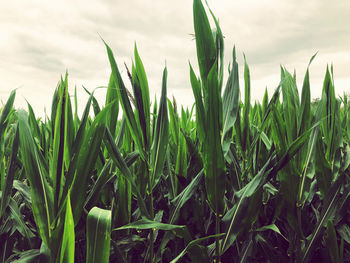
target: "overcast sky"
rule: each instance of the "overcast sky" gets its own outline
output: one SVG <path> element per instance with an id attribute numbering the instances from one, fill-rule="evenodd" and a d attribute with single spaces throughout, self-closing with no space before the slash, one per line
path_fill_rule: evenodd
<path id="1" fill-rule="evenodd" d="M 26 108 L 25 100 L 29 101 L 37 115 L 43 116 L 44 108 L 49 112 L 53 93 L 61 75 L 67 70 L 69 75 L 69 89 L 73 95 L 74 86 L 77 86 L 80 114 L 87 99 L 82 84 L 89 90 L 107 85 L 110 72 L 108 59 L 105 48 L 98 34 L 102 36 L 112 49 L 120 68 L 125 72 L 123 64 L 131 65 L 135 41 L 146 70 L 153 100 L 155 93 L 159 100 L 162 72 L 166 63 L 168 70 L 168 97 L 174 95 L 180 104 L 188 106 L 194 102 L 189 80 L 189 61 L 196 67 L 195 47 L 192 9 L 192 0 L 165 1 L 161 0 L 130 0 L 126 1 L 114 0 L 55 1 L 37 0 L 0 1 L 0 101 L 5 102 L 11 90 L 18 88 L 15 106 Z M 336 93 L 340 95 L 344 92 L 350 92 L 350 0 L 322 0 L 294 1 L 278 0 L 207 0 L 210 6 L 218 18 L 225 37 L 225 60 L 227 64 L 231 59 L 233 45 L 236 45 L 239 64 L 242 65 L 243 51 L 250 67 L 252 82 L 252 101 L 262 98 L 266 86 L 271 93 L 279 82 L 280 64 L 292 72 L 296 68 L 299 90 L 309 60 L 314 53 L 319 52 L 310 69 L 312 98 L 320 96 L 327 63 L 334 63 Z M 105 90 L 101 89 L 95 92 L 100 101 L 104 102 Z M 244 75 L 240 66 L 240 77 Z"/>

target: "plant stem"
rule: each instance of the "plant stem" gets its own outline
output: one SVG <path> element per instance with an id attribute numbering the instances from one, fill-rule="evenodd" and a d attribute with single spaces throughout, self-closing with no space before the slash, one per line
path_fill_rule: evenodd
<path id="1" fill-rule="evenodd" d="M 216 239 L 216 262 L 219 263 L 220 261 L 220 250 L 219 237 L 214 238 Z M 216 214 L 216 234 L 219 234 L 220 232 L 219 216 L 216 212 L 215 216 Z"/>
<path id="2" fill-rule="evenodd" d="M 150 243 L 151 241 L 150 248 L 150 262 L 152 263 L 154 259 L 154 236 L 153 229 L 150 229 Z M 150 193 L 151 207 L 151 214 L 152 220 L 154 219 L 153 202 L 153 198 L 152 193 Z"/>
<path id="3" fill-rule="evenodd" d="M 149 208 L 150 209 L 149 213 L 151 217 L 151 220 L 155 219 L 154 218 L 154 211 L 153 202 L 152 185 L 152 179 L 150 175 L 148 166 L 147 164 L 147 169 L 146 169 L 148 174 L 149 182 L 148 180 L 149 196 L 150 203 Z M 153 229 L 150 229 L 150 262 L 152 263 L 154 259 L 154 238 Z"/>

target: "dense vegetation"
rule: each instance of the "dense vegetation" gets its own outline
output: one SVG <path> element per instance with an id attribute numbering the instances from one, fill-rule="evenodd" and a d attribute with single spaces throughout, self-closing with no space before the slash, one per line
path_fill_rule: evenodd
<path id="1" fill-rule="evenodd" d="M 0 114 L 0 197 L 0 262 L 6 262 L 263 262 L 350 262 L 350 203 L 349 199 L 350 179 L 350 107 L 347 95 L 336 99 L 332 69 L 327 67 L 321 99 L 316 103 L 311 103 L 308 67 L 299 97 L 295 76 L 281 67 L 281 82 L 269 100 L 267 91 L 262 101 L 251 104 L 250 97 L 251 92 L 249 66 L 244 62 L 244 101 L 240 99 L 239 71 L 234 48 L 227 80 L 224 87 L 223 36 L 217 19 L 210 13 L 216 29 L 211 29 L 207 15 L 200 0 L 193 0 L 193 8 L 199 75 L 190 67 L 190 79 L 195 101 L 192 109 L 179 109 L 175 100 L 171 101 L 167 98 L 167 68 L 164 69 L 160 101 L 151 103 L 146 73 L 136 47 L 129 77 L 132 93 L 126 88 L 111 49 L 106 45 L 111 73 L 104 107 L 100 107 L 92 91 L 81 117 L 77 115 L 77 94 L 73 96 L 73 104 L 68 93 L 67 76 L 59 82 L 53 97 L 51 116 L 37 119 L 29 103 L 27 111 L 13 109 L 16 92 L 12 92 Z M 95 114 L 90 115 L 90 107 Z"/>

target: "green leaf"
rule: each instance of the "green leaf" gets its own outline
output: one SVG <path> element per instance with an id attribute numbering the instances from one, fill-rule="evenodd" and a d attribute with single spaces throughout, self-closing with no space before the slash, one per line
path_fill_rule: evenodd
<path id="1" fill-rule="evenodd" d="M 148 82 L 145 70 L 137 49 L 136 44 L 135 45 L 134 50 L 135 64 L 135 68 L 136 74 L 141 91 L 142 97 L 142 110 L 144 118 L 144 127 L 140 127 L 142 128 L 145 144 L 146 149 L 148 149 L 148 143 L 150 140 L 150 102 L 149 91 Z"/>
<path id="2" fill-rule="evenodd" d="M 223 124 L 221 142 L 223 146 L 224 154 L 226 154 L 229 148 L 229 145 L 231 141 L 232 131 L 235 122 L 238 114 L 239 106 L 239 102 L 240 90 L 239 85 L 238 64 L 236 61 L 236 57 L 235 48 L 233 50 L 233 60 L 232 67 L 224 92 L 222 100 L 223 100 Z"/>
<path id="3" fill-rule="evenodd" d="M 219 89 L 221 94 L 222 88 L 223 79 L 224 61 L 224 37 L 218 20 L 209 6 L 207 0 L 205 0 L 206 4 L 210 13 L 215 24 L 216 28 L 212 30 L 213 39 L 215 40 L 216 51 L 217 65 L 218 69 L 219 69 L 218 73 Z"/>
<path id="4" fill-rule="evenodd" d="M 38 150 L 33 138 L 29 127 L 27 114 L 22 110 L 18 111 L 19 127 L 19 135 L 20 147 L 23 165 L 31 186 L 31 194 L 33 215 L 41 237 L 45 244 L 49 245 L 49 241 L 51 236 L 51 231 L 50 227 L 53 216 L 53 191 L 47 182 L 48 172 L 47 167 L 44 165 L 39 157 L 40 153 Z"/>
<path id="5" fill-rule="evenodd" d="M 318 188 L 320 192 L 322 197 L 324 198 L 329 190 L 329 185 L 332 183 L 333 175 L 331 167 L 327 159 L 326 158 L 326 154 L 324 150 L 323 143 L 321 136 L 318 136 L 316 143 L 315 156 L 315 175 L 317 182 Z"/>
<path id="6" fill-rule="evenodd" d="M 63 183 L 64 163 L 64 154 L 65 148 L 67 120 L 66 119 L 66 105 L 68 96 L 67 87 L 66 87 L 63 82 L 58 90 L 59 102 L 57 108 L 55 122 L 55 126 L 53 144 L 53 157 L 50 161 L 50 176 L 54 183 L 54 192 L 55 196 L 54 201 L 54 206 L 55 216 L 58 212 L 58 206 L 62 191 L 63 187 Z"/>
<path id="7" fill-rule="evenodd" d="M 14 180 L 13 183 L 13 188 L 17 190 L 21 195 L 23 198 L 25 203 L 29 206 L 31 206 L 31 200 L 30 191 L 30 187 L 28 186 L 23 182 L 18 180 Z"/>
<path id="8" fill-rule="evenodd" d="M 324 106 L 324 117 L 326 117 L 326 121 L 323 122 L 321 126 L 324 138 L 325 136 L 326 148 L 325 157 L 331 167 L 333 173 L 334 168 L 335 154 L 340 144 L 342 139 L 342 135 L 340 126 L 339 111 L 339 102 L 336 100 L 334 86 L 333 77 L 330 72 L 327 65 L 327 69 L 323 85 L 322 98 L 325 101 Z"/>
<path id="9" fill-rule="evenodd" d="M 201 84 L 200 80 L 198 79 L 197 78 L 195 74 L 191 65 L 190 66 L 190 77 L 191 85 L 193 93 L 195 99 L 196 115 L 196 121 L 197 127 L 196 131 L 201 141 L 204 141 L 205 133 L 205 112 L 202 95 Z"/>
<path id="10" fill-rule="evenodd" d="M 174 221 L 182 206 L 190 199 L 201 183 L 204 174 L 202 169 L 197 175 L 185 189 L 171 201 L 174 204 L 175 208 L 173 212 L 172 213 L 171 218 L 169 221 L 171 225 Z"/>
<path id="11" fill-rule="evenodd" d="M 172 231 L 181 230 L 187 227 L 182 225 L 177 225 L 167 224 L 151 220 L 150 220 L 146 218 L 143 218 L 139 220 L 126 225 L 112 230 L 134 229 L 143 229 L 141 230 L 150 229 L 156 229 L 168 231 Z"/>
<path id="12" fill-rule="evenodd" d="M 338 204 L 340 199 L 340 193 L 343 183 L 345 179 L 345 173 L 336 180 L 330 188 L 324 202 L 321 215 L 312 234 L 308 237 L 309 241 L 306 246 L 302 250 L 300 256 L 300 262 L 307 262 L 308 259 L 312 252 L 315 248 L 316 243 L 318 239 L 321 235 L 329 219 L 336 213 Z"/>
<path id="13" fill-rule="evenodd" d="M 272 144 L 270 140 L 267 135 L 263 132 L 262 131 L 260 137 L 264 144 L 268 151 L 269 150 L 270 150 L 272 146 Z"/>
<path id="14" fill-rule="evenodd" d="M 163 72 L 162 91 L 160 101 L 159 110 L 157 118 L 155 133 L 154 132 L 153 142 L 151 150 L 151 161 L 152 173 L 151 175 L 152 189 L 149 189 L 151 193 L 155 184 L 159 179 L 163 170 L 166 154 L 168 143 L 168 130 L 169 125 L 167 105 L 167 73 L 166 67 Z"/>
<path id="15" fill-rule="evenodd" d="M 16 226 L 16 228 L 28 241 L 35 236 L 31 230 L 30 230 L 26 224 L 18 206 L 18 205 L 14 199 L 12 198 L 10 198 L 9 203 L 9 207 L 11 212 L 10 215 L 13 219 Z"/>
<path id="16" fill-rule="evenodd" d="M 96 199 L 107 183 L 115 179 L 116 175 L 117 174 L 111 173 L 110 174 L 110 170 L 113 166 L 112 165 L 113 160 L 108 160 L 110 161 L 106 162 L 99 174 L 97 179 L 92 188 L 89 194 L 89 195 L 85 201 L 84 207 L 88 209 L 89 210 L 94 206 L 97 201 Z M 130 167 L 137 159 L 139 155 L 137 154 L 139 153 L 135 152 L 126 157 L 130 159 L 125 159 L 125 161 L 126 165 Z"/>
<path id="17" fill-rule="evenodd" d="M 224 233 L 220 233 L 222 234 L 217 234 L 204 237 L 193 240 L 190 242 L 188 244 L 182 252 L 175 258 L 171 261 L 171 263 L 175 263 L 183 257 L 192 247 L 196 246 L 200 243 L 206 240 L 211 238 L 215 238 L 224 236 Z"/>
<path id="18" fill-rule="evenodd" d="M 63 235 L 62 239 L 62 243 L 60 257 L 60 263 L 65 262 L 74 262 L 75 237 L 74 226 L 74 221 L 71 207 L 70 194 L 69 192 L 66 200 L 67 200 L 65 217 Z"/>
<path id="19" fill-rule="evenodd" d="M 223 221 L 230 221 L 224 240 L 221 245 L 221 252 L 223 253 L 232 245 L 234 241 L 241 229 L 241 225 L 239 224 L 239 220 L 242 216 L 243 211 L 243 207 L 247 207 L 250 201 L 250 197 L 257 192 L 258 188 L 262 186 L 265 178 L 266 178 L 266 173 L 270 172 L 273 169 L 267 170 L 267 169 L 270 164 L 271 159 L 269 159 L 264 166 L 254 178 L 244 187 L 239 191 L 236 194 L 239 200 L 224 216 Z"/>
<path id="20" fill-rule="evenodd" d="M 133 192 L 136 194 L 137 201 L 142 214 L 148 218 L 150 218 L 146 205 L 143 198 L 142 197 L 134 179 L 128 167 L 119 150 L 119 149 L 113 140 L 112 136 L 107 127 L 106 137 L 107 142 L 105 142 L 105 144 L 110 155 L 115 164 L 121 172 L 122 174 L 131 184 Z"/>
<path id="21" fill-rule="evenodd" d="M 242 133 L 243 134 L 242 139 L 241 146 L 243 151 L 245 151 L 247 147 L 247 145 L 250 145 L 250 140 L 249 142 L 250 136 L 250 131 L 249 114 L 251 106 L 250 105 L 251 90 L 250 77 L 250 73 L 249 68 L 244 55 L 245 64 L 244 69 L 245 94 L 245 99 L 243 111 Z M 250 158 L 250 156 L 247 157 Z"/>
<path id="22" fill-rule="evenodd" d="M 51 133 L 52 137 L 54 136 L 55 126 L 55 121 L 57 110 L 58 104 L 60 99 L 59 97 L 59 93 L 60 83 L 63 81 L 61 76 L 61 82 L 59 82 L 54 92 L 53 99 L 52 97 L 51 112 L 51 117 L 50 121 L 51 125 Z"/>
<path id="23" fill-rule="evenodd" d="M 328 220 L 327 225 L 326 232 L 326 236 L 325 240 L 326 242 L 326 246 L 328 249 L 329 253 L 332 263 L 336 263 L 340 262 L 339 251 L 337 240 L 336 232 L 332 220 Z"/>
<path id="24" fill-rule="evenodd" d="M 71 152 L 72 156 L 70 164 L 67 172 L 66 179 L 62 193 L 62 196 L 65 197 L 68 193 L 68 191 L 72 184 L 75 176 L 78 164 L 78 160 L 81 156 L 80 155 L 83 143 L 86 135 L 89 129 L 87 127 L 89 113 L 93 97 L 93 94 L 91 94 L 85 107 L 77 133 L 75 139 L 73 143 Z M 61 207 L 63 202 L 64 202 L 64 198 L 61 198 L 60 201 L 59 207 Z"/>
<path id="25" fill-rule="evenodd" d="M 7 121 L 14 103 L 15 98 L 16 94 L 16 90 L 13 90 L 10 95 L 6 103 L 1 112 L 0 119 L 0 138 L 3 138 L 3 135 L 5 130 L 7 126 Z"/>
<path id="26" fill-rule="evenodd" d="M 116 127 L 118 119 L 119 107 L 119 100 L 117 88 L 115 81 L 111 73 L 107 90 L 106 98 L 106 102 L 105 104 L 107 105 L 111 103 L 112 104 L 111 110 L 108 116 L 107 117 L 108 128 L 109 128 L 113 136 L 115 135 Z"/>
<path id="27" fill-rule="evenodd" d="M 196 42 L 196 46 L 198 63 L 202 81 L 206 81 L 207 77 L 215 62 L 216 58 L 216 46 L 213 37 L 209 22 L 203 5 L 201 0 L 193 0 L 193 12 L 194 26 Z"/>
<path id="28" fill-rule="evenodd" d="M 87 246 L 86 263 L 93 263 L 98 262 L 105 263 L 109 262 L 110 251 L 111 219 L 111 211 L 94 207 L 90 211 L 87 217 L 87 234 L 86 232 L 87 240 Z"/>
<path id="29" fill-rule="evenodd" d="M 19 131 L 18 124 L 17 124 L 15 129 L 16 129 L 15 135 L 13 141 L 11 155 L 10 164 L 9 166 L 6 174 L 5 185 L 4 189 L 2 193 L 1 203 L 0 210 L 0 217 L 1 219 L 3 215 L 10 199 L 11 194 L 12 190 L 13 182 L 15 176 L 16 168 L 17 157 L 19 145 Z"/>
<path id="30" fill-rule="evenodd" d="M 96 200 L 99 194 L 103 189 L 103 188 L 108 182 L 112 180 L 112 179 L 115 175 L 111 173 L 112 164 L 112 160 L 108 160 L 105 164 L 99 173 L 99 174 L 96 181 L 93 186 L 88 196 L 85 201 L 84 207 L 89 210 L 94 206 L 97 201 L 98 200 Z"/>
<path id="31" fill-rule="evenodd" d="M 281 84 L 279 84 L 279 85 L 276 89 L 270 101 L 265 110 L 263 119 L 262 119 L 258 132 L 256 132 L 252 140 L 252 142 L 249 148 L 249 150 L 247 156 L 252 156 L 251 154 L 253 151 L 260 137 L 260 133 L 263 132 L 263 131 L 269 122 L 268 123 L 268 118 L 270 115 L 271 111 L 273 111 L 278 100 L 280 91 Z M 239 123 L 239 118 L 237 120 Z"/>
<path id="32" fill-rule="evenodd" d="M 1 159 L 0 166 L 0 191 L 4 191 L 5 185 L 5 172 L 3 160 L 5 149 L 5 137 L 4 135 L 7 128 L 9 119 L 11 115 L 13 105 L 16 93 L 16 92 L 17 91 L 13 90 L 10 95 L 7 101 L 0 114 L 0 161 Z M 1 214 L 0 212 L 0 216 L 1 218 Z"/>
<path id="33" fill-rule="evenodd" d="M 84 202 L 86 198 L 86 193 L 90 177 L 90 174 L 95 165 L 100 149 L 101 143 L 105 135 L 106 127 L 106 117 L 110 109 L 110 105 L 108 105 L 96 116 L 82 144 L 79 155 L 73 183 L 71 187 L 71 195 L 75 197 L 71 201 L 71 202 L 74 219 L 75 224 L 77 224 L 80 218 L 81 213 L 83 209 Z"/>
<path id="34" fill-rule="evenodd" d="M 37 121 L 33 110 L 31 105 L 27 102 L 29 117 L 28 115 L 28 119 L 30 126 L 32 129 L 33 136 L 37 138 L 38 139 L 40 139 L 40 129 Z"/>
<path id="35" fill-rule="evenodd" d="M 131 106 L 128 96 L 128 91 L 127 91 L 121 76 L 117 65 L 112 51 L 108 45 L 103 41 L 106 47 L 109 60 L 111 66 L 112 72 L 113 77 L 116 83 L 119 97 L 122 108 L 132 137 L 140 153 L 142 159 L 146 161 L 146 158 L 143 147 L 140 126 L 136 124 L 136 119 Z"/>
<path id="36" fill-rule="evenodd" d="M 297 206 L 301 205 L 303 207 L 306 199 L 305 190 L 305 184 L 308 168 L 311 161 L 314 150 L 317 144 L 317 140 L 318 136 L 319 126 L 317 126 L 312 132 L 310 136 L 309 142 L 307 146 L 308 148 L 304 151 L 306 154 L 304 158 L 304 162 L 302 170 L 302 177 L 299 183 L 299 186 L 297 200 Z"/>
<path id="37" fill-rule="evenodd" d="M 270 224 L 272 225 L 267 225 L 259 228 L 255 230 L 255 231 L 259 232 L 269 230 L 271 230 L 277 233 L 283 237 L 286 241 L 288 241 L 282 234 L 279 229 L 275 224 Z"/>
<path id="38" fill-rule="evenodd" d="M 239 200 L 226 214 L 223 219 L 223 221 L 230 221 L 230 223 L 223 242 L 221 246 L 221 253 L 224 253 L 233 243 L 239 233 L 242 229 L 242 225 L 239 224 L 241 219 L 244 207 L 248 207 L 249 202 L 257 202 L 253 200 L 255 199 L 250 200 L 265 183 L 275 177 L 278 172 L 287 164 L 300 149 L 303 145 L 309 136 L 310 132 L 319 124 L 317 123 L 310 129 L 304 133 L 293 142 L 280 158 L 276 159 L 271 157 L 268 160 L 260 170 L 258 174 L 243 188 L 239 191 L 235 193 L 239 199 Z M 249 221 L 250 225 L 253 221 Z"/>
<path id="39" fill-rule="evenodd" d="M 350 244 L 350 226 L 349 226 L 345 224 L 343 224 L 343 225 L 338 228 L 340 229 L 337 229 L 337 231 L 344 240 L 349 244 Z"/>
<path id="40" fill-rule="evenodd" d="M 299 114 L 299 121 L 300 127 L 298 127 L 298 133 L 301 134 L 310 127 L 311 123 L 311 97 L 310 90 L 309 71 L 309 67 L 308 67 L 305 75 L 302 90 L 301 100 L 301 104 Z M 313 58 L 310 61 L 309 66 L 311 62 Z"/>
<path id="41" fill-rule="evenodd" d="M 27 263 L 36 262 L 40 262 L 42 254 L 39 249 L 32 249 L 24 251 L 18 254 L 19 258 L 16 260 L 10 261 L 13 263 Z"/>
<path id="42" fill-rule="evenodd" d="M 282 114 L 285 124 L 286 128 L 287 141 L 289 143 L 296 139 L 299 125 L 298 126 L 298 122 L 299 102 L 299 98 L 298 91 L 295 80 L 291 74 L 286 70 L 282 68 L 281 71 L 282 92 L 283 96 L 282 109 L 283 109 Z"/>
<path id="43" fill-rule="evenodd" d="M 208 101 L 207 103 L 208 107 L 207 112 L 206 131 L 204 145 L 204 160 L 205 182 L 208 200 L 212 210 L 219 216 L 223 214 L 225 207 L 224 201 L 225 187 L 225 166 L 222 148 L 220 141 L 220 116 L 219 112 L 221 109 L 219 108 L 221 97 L 219 93 L 216 66 L 214 65 L 208 76 Z"/>
<path id="44" fill-rule="evenodd" d="M 122 176 L 118 176 L 115 181 L 114 183 L 116 192 L 114 196 L 114 200 L 115 208 L 113 211 L 113 221 L 115 226 L 121 226 L 130 223 L 131 218 L 132 214 L 132 186 L 130 182 L 124 177 Z"/>
<path id="45" fill-rule="evenodd" d="M 138 78 L 134 64 L 132 66 L 132 73 L 128 72 L 129 77 L 131 81 L 132 86 L 134 95 L 135 113 L 136 123 L 141 132 L 142 137 L 142 141 L 145 152 L 149 152 L 149 133 L 147 133 L 147 126 L 149 132 L 149 126 L 150 122 L 146 123 L 146 119 L 144 109 L 144 108 L 148 106 L 143 105 L 144 101 L 139 79 Z"/>

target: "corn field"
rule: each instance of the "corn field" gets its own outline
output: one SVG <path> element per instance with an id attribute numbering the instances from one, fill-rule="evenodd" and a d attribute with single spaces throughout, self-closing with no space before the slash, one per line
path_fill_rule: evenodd
<path id="1" fill-rule="evenodd" d="M 185 109 L 167 98 L 167 67 L 163 72 L 160 99 L 151 102 L 146 72 L 136 46 L 127 81 L 123 80 L 111 48 L 104 42 L 111 71 L 104 105 L 99 105 L 93 91 L 85 91 L 90 95 L 82 115 L 77 114 L 78 94 L 69 95 L 67 73 L 59 82 L 52 98 L 51 116 L 37 118 L 30 104 L 26 110 L 14 109 L 15 89 L 10 95 L 0 112 L 0 262 L 240 262 L 350 262 L 350 102 L 347 96 L 336 97 L 332 67 L 327 67 L 320 100 L 311 102 L 309 69 L 313 56 L 305 74 L 300 97 L 295 76 L 281 66 L 281 79 L 273 94 L 266 92 L 261 102 L 251 103 L 251 84 L 249 67 L 244 56 L 243 88 L 239 83 L 240 76 L 235 49 L 227 73 L 224 68 L 224 41 L 218 20 L 210 10 L 206 12 L 201 0 L 193 0 L 194 29 L 199 73 L 189 65 L 189 77 L 195 101 L 192 109 Z"/>

